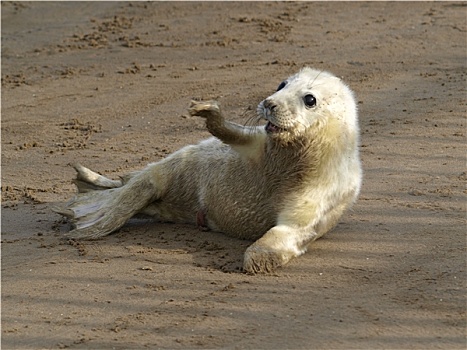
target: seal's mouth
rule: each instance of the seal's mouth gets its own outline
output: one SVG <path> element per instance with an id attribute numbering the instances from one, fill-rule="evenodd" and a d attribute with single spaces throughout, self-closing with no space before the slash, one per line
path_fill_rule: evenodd
<path id="1" fill-rule="evenodd" d="M 266 132 L 269 133 L 279 133 L 285 131 L 285 129 L 279 127 L 273 124 L 269 121 L 268 122 L 265 127 Z"/>

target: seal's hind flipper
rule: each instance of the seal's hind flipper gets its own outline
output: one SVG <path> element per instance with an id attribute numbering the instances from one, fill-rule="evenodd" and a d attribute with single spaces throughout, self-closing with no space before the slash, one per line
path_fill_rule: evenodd
<path id="1" fill-rule="evenodd" d="M 108 189 L 100 191 L 94 191 L 78 194 L 63 207 L 53 207 L 52 210 L 67 217 L 74 228 L 75 229 L 64 235 L 67 237 L 81 239 L 96 239 L 109 234 L 125 224 L 127 219 L 132 216 L 131 209 L 124 210 L 124 208 L 119 209 L 127 213 L 127 215 L 119 215 L 114 213 L 115 209 L 113 205 L 117 197 L 116 189 Z"/>
<path id="2" fill-rule="evenodd" d="M 103 190 L 113 188 L 122 187 L 122 180 L 112 180 L 105 177 L 79 164 L 72 165 L 77 173 L 77 178 L 73 181 L 78 188 L 78 192 L 83 193 L 99 190 Z"/>
<path id="3" fill-rule="evenodd" d="M 71 223 L 76 228 L 65 236 L 70 238 L 87 239 L 96 239 L 105 236 L 118 229 L 126 223 L 126 221 L 139 212 L 151 202 L 155 197 L 155 190 L 150 173 L 134 173 L 127 176 L 118 181 L 114 180 L 110 180 L 81 166 L 76 166 L 78 173 L 78 183 L 84 182 L 90 188 L 100 187 L 102 190 L 90 190 L 79 193 L 73 198 L 62 208 L 53 208 L 53 210 L 69 218 Z M 112 188 L 104 188 L 107 186 L 115 186 Z"/>

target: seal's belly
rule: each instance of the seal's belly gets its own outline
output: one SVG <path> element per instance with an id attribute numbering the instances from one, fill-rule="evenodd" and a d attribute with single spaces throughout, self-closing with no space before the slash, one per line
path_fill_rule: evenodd
<path id="1" fill-rule="evenodd" d="M 262 198 L 247 197 L 244 192 L 239 196 L 224 196 L 221 200 L 217 199 L 215 202 L 211 201 L 207 201 L 203 206 L 207 226 L 212 229 L 236 237 L 255 240 L 259 238 L 271 228 L 276 225 L 277 215 L 274 205 L 271 205 L 271 201 L 267 201 Z"/>

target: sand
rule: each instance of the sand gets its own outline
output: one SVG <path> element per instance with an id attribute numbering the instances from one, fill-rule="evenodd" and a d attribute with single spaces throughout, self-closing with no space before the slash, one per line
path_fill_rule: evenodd
<path id="1" fill-rule="evenodd" d="M 236 3 L 2 2 L 2 210 L 1 215 L 2 349 L 56 348 L 117 349 L 147 348 L 354 349 L 464 349 L 466 345 L 466 160 L 466 6 L 461 2 Z M 70 225 L 50 208 L 69 199 L 75 191 L 71 163 L 78 162 L 112 178 L 145 166 L 188 144 L 195 143 L 208 136 L 202 120 L 188 116 L 187 109 L 191 98 L 219 100 L 228 118 L 243 124 L 258 102 L 273 92 L 281 80 L 306 65 L 330 71 L 344 79 L 355 92 L 359 102 L 361 132 L 361 154 L 365 174 L 361 197 L 334 230 L 312 245 L 308 253 L 271 275 L 246 275 L 240 269 L 244 250 L 251 243 L 211 232 L 200 232 L 196 227 L 135 220 L 114 234 L 92 243 L 62 239 Z"/>

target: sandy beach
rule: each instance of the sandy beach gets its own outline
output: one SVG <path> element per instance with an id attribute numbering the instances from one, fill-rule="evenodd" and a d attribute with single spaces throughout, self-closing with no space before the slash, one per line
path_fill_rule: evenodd
<path id="1" fill-rule="evenodd" d="M 466 9 L 465 2 L 81 2 L 2 2 L 1 193 L 1 349 L 221 349 L 465 349 L 466 343 Z M 71 228 L 68 222 L 50 209 L 75 195 L 73 163 L 80 163 L 112 179 L 159 160 L 182 147 L 208 137 L 203 120 L 187 115 L 190 99 L 218 99 L 230 121 L 245 123 L 247 114 L 285 78 L 305 66 L 329 71 L 343 79 L 356 93 L 359 109 L 364 180 L 360 198 L 332 232 L 312 244 L 308 252 L 273 274 L 247 275 L 241 271 L 243 252 L 252 243 L 194 227 L 134 219 L 117 232 L 97 241 L 66 240 L 62 235 Z"/>

